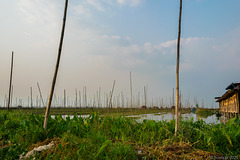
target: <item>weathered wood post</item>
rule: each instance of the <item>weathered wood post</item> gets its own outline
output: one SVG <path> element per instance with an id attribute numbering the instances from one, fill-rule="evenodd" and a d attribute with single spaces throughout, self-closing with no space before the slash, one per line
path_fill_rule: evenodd
<path id="1" fill-rule="evenodd" d="M 10 104 L 11 98 L 11 92 L 12 88 L 11 90 L 12 84 L 12 79 L 13 65 L 13 60 L 14 52 L 12 51 L 11 65 L 10 79 L 9 92 L 8 101 L 7 110 L 9 111 Z"/>
<path id="2" fill-rule="evenodd" d="M 175 113 L 176 118 L 175 121 L 175 136 L 177 136 L 178 124 L 178 115 L 179 99 L 179 67 L 180 51 L 180 43 L 181 27 L 181 22 L 182 6 L 182 0 L 180 0 L 180 4 L 179 17 L 178 35 L 177 48 L 177 57 L 176 72 L 176 98 Z"/>
<path id="3" fill-rule="evenodd" d="M 44 126 L 43 127 L 45 130 L 46 132 L 47 126 L 49 113 L 53 95 L 55 86 L 57 75 L 58 70 L 61 56 L 62 47 L 64 35 L 65 27 L 66 18 L 67 12 L 68 0 L 65 1 L 65 6 L 64 13 L 62 29 L 60 41 L 58 52 L 57 62 L 56 63 L 54 75 L 53 79 L 50 93 L 47 106 L 45 114 Z"/>

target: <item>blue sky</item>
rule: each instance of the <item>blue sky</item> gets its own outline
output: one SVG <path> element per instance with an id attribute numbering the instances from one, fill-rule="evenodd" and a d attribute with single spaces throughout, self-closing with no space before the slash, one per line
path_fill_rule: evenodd
<path id="1" fill-rule="evenodd" d="M 94 97 L 98 88 L 102 87 L 102 95 L 110 91 L 114 80 L 116 80 L 115 96 L 123 92 L 126 98 L 130 96 L 129 83 L 129 72 L 132 71 L 133 81 L 133 92 L 135 96 L 140 92 L 141 98 L 143 94 L 143 86 L 147 84 L 149 101 L 163 98 L 165 104 L 169 105 L 172 90 L 175 86 L 176 44 L 178 26 L 179 0 L 69 0 L 69 6 L 63 50 L 59 73 L 55 92 L 57 96 L 63 96 L 63 88 L 67 91 L 68 95 L 73 98 L 75 94 L 75 89 L 82 90 L 83 86 L 87 86 L 88 97 Z M 240 0 L 183 0 L 180 76 L 180 86 L 184 103 L 189 99 L 193 105 L 196 96 L 200 104 L 204 101 L 205 105 L 210 107 L 214 105 L 214 97 L 223 95 L 226 86 L 233 82 L 239 82 L 240 54 L 240 23 L 239 18 Z M 0 91 L 0 105 L 3 104 L 4 95 L 8 93 L 11 51 L 15 52 L 13 80 L 14 92 L 14 100 L 16 96 L 25 102 L 30 93 L 30 89 L 32 85 L 34 97 L 39 96 L 36 83 L 40 84 L 44 97 L 49 94 L 56 58 L 61 28 L 64 4 L 64 0 L 13 0 L 2 2 L 0 8 L 0 18 L 1 22 L 0 29 L 0 72 L 1 76 Z"/>

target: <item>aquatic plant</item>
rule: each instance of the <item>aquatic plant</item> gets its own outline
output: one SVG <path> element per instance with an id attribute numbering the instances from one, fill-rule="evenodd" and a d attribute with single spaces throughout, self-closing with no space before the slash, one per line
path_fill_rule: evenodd
<path id="1" fill-rule="evenodd" d="M 64 120 L 60 115 L 53 118 L 49 118 L 48 128 L 46 134 L 44 133 L 43 124 L 44 117 L 40 115 L 29 114 L 25 114 L 21 112 L 12 112 L 0 111 L 0 159 L 18 159 L 20 155 L 39 145 L 45 144 L 53 139 L 56 141 L 56 146 L 52 149 L 40 152 L 34 156 L 38 159 L 127 159 L 150 158 L 157 158 L 166 156 L 170 156 L 170 152 L 159 152 L 164 148 L 174 147 L 174 149 L 179 149 L 188 147 L 189 152 L 181 152 L 181 156 L 190 154 L 197 149 L 201 149 L 202 153 L 212 152 L 211 154 L 218 153 L 222 155 L 239 155 L 240 142 L 240 120 L 236 118 L 230 120 L 225 124 L 207 124 L 201 120 L 194 122 L 193 119 L 180 121 L 179 125 L 178 136 L 174 136 L 175 120 L 168 121 L 161 121 L 157 122 L 152 120 L 145 120 L 141 123 L 129 118 L 121 116 L 117 117 L 103 117 L 96 113 L 91 114 L 88 118 L 79 117 L 75 114 L 73 118 L 68 117 Z"/>

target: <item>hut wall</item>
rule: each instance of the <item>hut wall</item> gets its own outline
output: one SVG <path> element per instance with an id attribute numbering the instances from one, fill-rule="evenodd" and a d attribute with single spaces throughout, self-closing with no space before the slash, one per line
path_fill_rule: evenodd
<path id="1" fill-rule="evenodd" d="M 236 114 L 237 112 L 239 116 L 240 110 L 240 91 L 238 91 L 237 94 L 237 111 Z"/>
<path id="2" fill-rule="evenodd" d="M 235 113 L 239 113 L 239 95 L 240 94 L 236 93 L 235 94 L 228 98 L 224 100 L 220 101 L 219 106 L 219 111 L 222 112 Z"/>

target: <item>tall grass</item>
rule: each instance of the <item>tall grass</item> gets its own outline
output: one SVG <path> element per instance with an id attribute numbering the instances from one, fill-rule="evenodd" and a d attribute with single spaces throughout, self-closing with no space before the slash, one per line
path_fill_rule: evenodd
<path id="1" fill-rule="evenodd" d="M 240 155 L 240 120 L 236 118 L 230 120 L 225 124 L 207 124 L 202 120 L 194 122 L 193 119 L 186 121 L 180 121 L 178 133 L 178 137 L 174 137 L 174 130 L 175 120 L 167 121 L 159 121 L 145 120 L 141 123 L 138 123 L 134 120 L 120 116 L 116 118 L 110 117 L 101 117 L 95 113 L 91 114 L 88 118 L 82 118 L 75 115 L 71 120 L 68 116 L 65 120 L 60 116 L 56 116 L 55 119 L 51 118 L 49 120 L 47 134 L 44 134 L 43 123 L 44 117 L 39 115 L 27 114 L 12 112 L 0 111 L 0 159 L 18 159 L 20 154 L 25 153 L 35 144 L 45 140 L 58 137 L 59 139 L 56 148 L 36 154 L 37 159 L 45 158 L 48 159 L 137 159 L 138 157 L 137 148 L 147 146 L 160 146 L 168 144 L 179 143 L 183 142 L 192 144 L 194 148 L 200 149 L 206 151 L 220 153 L 224 155 Z M 156 158 L 154 154 L 149 155 L 150 158 Z"/>

